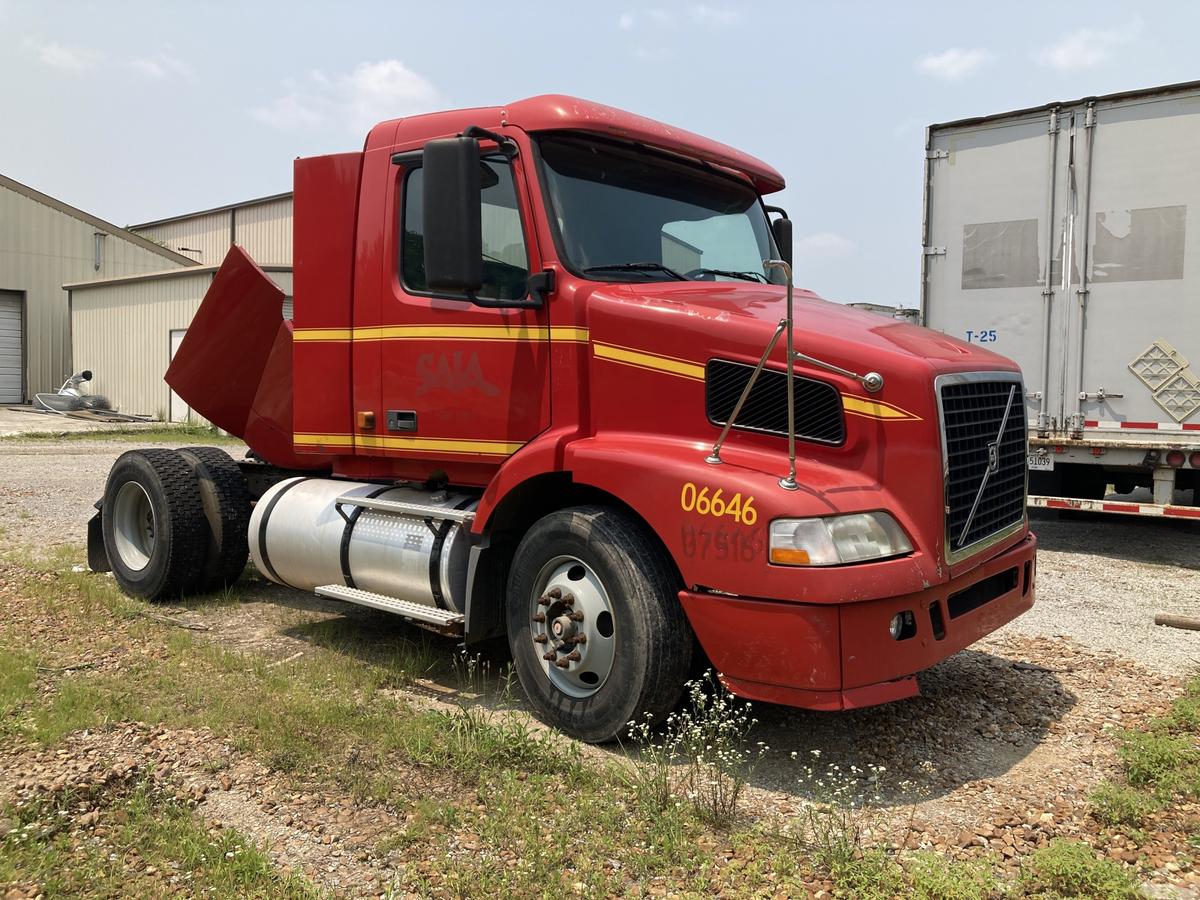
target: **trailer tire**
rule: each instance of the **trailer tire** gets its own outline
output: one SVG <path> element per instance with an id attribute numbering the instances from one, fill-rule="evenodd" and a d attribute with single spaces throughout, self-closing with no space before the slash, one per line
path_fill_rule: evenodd
<path id="1" fill-rule="evenodd" d="M 203 569 L 202 590 L 217 590 L 235 583 L 243 572 L 249 555 L 248 530 L 252 507 L 249 490 L 238 464 L 224 451 L 215 447 L 189 447 L 177 451 L 191 468 L 197 480 L 204 514 L 209 532 L 209 541 Z"/>
<path id="2" fill-rule="evenodd" d="M 506 613 L 509 642 L 517 673 L 538 717 L 580 740 L 600 744 L 618 738 L 631 721 L 660 720 L 677 705 L 690 669 L 695 639 L 678 599 L 679 578 L 666 551 L 642 522 L 624 511 L 602 506 L 580 506 L 550 513 L 535 523 L 520 541 L 511 566 L 506 595 Z"/>
<path id="3" fill-rule="evenodd" d="M 201 573 L 208 547 L 208 531 L 197 481 L 188 463 L 176 451 L 164 449 L 130 450 L 117 459 L 108 476 L 101 508 L 104 545 L 116 581 L 126 593 L 152 601 L 176 597 L 197 590 L 201 585 Z"/>

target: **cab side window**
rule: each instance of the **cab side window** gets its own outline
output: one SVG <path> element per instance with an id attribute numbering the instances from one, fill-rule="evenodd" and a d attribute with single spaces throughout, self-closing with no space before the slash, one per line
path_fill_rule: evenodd
<path id="1" fill-rule="evenodd" d="M 477 295 L 488 299 L 519 300 L 527 295 L 528 260 L 516 195 L 514 176 L 508 159 L 502 156 L 489 156 L 481 159 L 482 207 L 483 284 Z M 400 270 L 404 287 L 413 294 L 430 294 L 424 269 L 423 171 L 418 167 L 410 170 L 405 178 L 400 253 Z"/>

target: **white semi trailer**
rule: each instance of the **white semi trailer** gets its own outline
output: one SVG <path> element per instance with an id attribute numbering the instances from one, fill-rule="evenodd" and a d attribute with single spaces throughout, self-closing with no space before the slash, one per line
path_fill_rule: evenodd
<path id="1" fill-rule="evenodd" d="M 1200 518 L 1200 82 L 1088 98 L 931 126 L 926 134 L 921 311 L 924 325 L 1015 358 L 1024 371 L 1029 439 L 1030 505 L 1120 513 Z"/>

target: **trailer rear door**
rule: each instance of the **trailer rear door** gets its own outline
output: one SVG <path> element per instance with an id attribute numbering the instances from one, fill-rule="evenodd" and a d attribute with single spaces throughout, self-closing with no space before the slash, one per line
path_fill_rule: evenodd
<path id="1" fill-rule="evenodd" d="M 1047 338 L 1060 354 L 1066 339 L 1061 307 L 1052 302 L 1049 267 L 1062 243 L 1062 231 L 1053 210 L 1064 202 L 1065 189 L 1055 174 L 1067 149 L 1060 143 L 1056 112 L 1040 111 L 1026 116 L 930 131 L 927 149 L 923 311 L 925 325 L 967 341 L 977 343 L 1016 360 L 1023 370 L 1030 418 L 1048 410 L 1054 416 L 1062 409 L 1062 379 L 1046 376 Z"/>
<path id="2" fill-rule="evenodd" d="M 1071 330 L 1069 413 L 1080 427 L 1092 428 L 1100 422 L 1157 425 L 1159 430 L 1183 430 L 1183 423 L 1200 420 L 1200 313 L 1200 183 L 1200 96 L 1195 93 L 1096 102 L 1089 117 L 1081 219 L 1089 263 L 1080 274 L 1079 314 Z"/>

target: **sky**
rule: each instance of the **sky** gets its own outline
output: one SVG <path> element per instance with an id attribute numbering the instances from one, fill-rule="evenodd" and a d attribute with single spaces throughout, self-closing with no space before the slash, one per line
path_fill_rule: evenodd
<path id="1" fill-rule="evenodd" d="M 833 300 L 918 305 L 924 128 L 933 123 L 1113 92 L 1199 79 L 1200 3 L 1190 2 L 855 2 L 571 2 L 307 3 L 302 1 L 57 3 L 52 0 L 0 0 L 0 173 L 123 226 L 289 190 L 293 157 L 358 149 L 374 121 L 441 109 L 499 104 L 542 93 L 567 93 L 618 106 L 722 141 L 763 158 L 785 174 L 789 187 L 768 201 L 786 207 L 795 224 L 797 282 Z"/>

